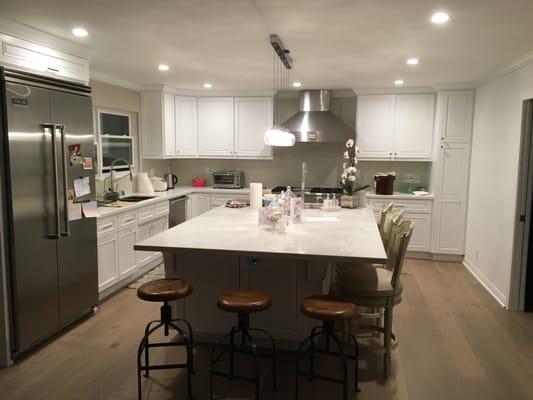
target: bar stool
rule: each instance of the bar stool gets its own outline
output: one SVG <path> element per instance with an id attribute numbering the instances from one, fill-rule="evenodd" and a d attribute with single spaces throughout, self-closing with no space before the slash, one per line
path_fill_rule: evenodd
<path id="1" fill-rule="evenodd" d="M 358 383 L 358 344 L 354 335 L 349 334 L 349 338 L 353 341 L 354 347 L 354 351 L 353 355 L 349 355 L 344 344 L 337 334 L 340 330 L 335 328 L 335 322 L 345 322 L 354 318 L 357 313 L 357 309 L 354 304 L 339 297 L 327 295 L 319 295 L 306 298 L 301 305 L 301 312 L 305 315 L 316 320 L 322 321 L 322 325 L 315 326 L 308 337 L 304 339 L 298 348 L 296 356 L 296 370 L 295 399 L 298 399 L 299 393 L 299 375 L 308 377 L 311 382 L 314 378 L 343 384 L 343 400 L 348 400 L 348 360 L 353 360 L 355 364 L 355 385 L 354 390 L 359 392 Z M 340 357 L 343 374 L 342 379 L 329 376 L 319 375 L 315 373 L 315 353 Z M 300 370 L 301 357 L 309 352 L 310 353 L 309 362 L 309 372 Z M 325 349 L 320 348 L 316 348 L 316 339 L 325 336 Z M 335 343 L 339 352 L 330 351 L 330 343 L 331 338 Z"/>
<path id="2" fill-rule="evenodd" d="M 228 378 L 231 380 L 240 380 L 254 383 L 255 387 L 255 399 L 259 400 L 260 394 L 260 378 L 266 371 L 266 367 L 261 371 L 260 357 L 270 358 L 272 362 L 273 388 L 276 389 L 276 355 L 275 342 L 270 333 L 264 330 L 250 327 L 250 314 L 263 311 L 269 308 L 272 303 L 270 295 L 262 290 L 237 289 L 219 295 L 217 304 L 220 309 L 227 312 L 238 314 L 238 325 L 232 327 L 230 333 L 224 336 L 211 351 L 210 366 L 210 399 L 213 400 L 213 376 L 219 376 Z M 253 378 L 235 374 L 235 353 L 241 353 L 251 355 L 254 361 L 254 374 Z M 251 337 L 250 332 L 260 333 L 266 336 L 271 342 L 271 351 L 267 353 L 260 352 Z M 229 372 L 224 372 L 219 370 L 215 370 L 215 366 L 221 359 L 229 351 Z M 240 346 L 235 344 L 235 340 L 236 335 L 240 336 Z M 229 345 L 223 345 L 223 344 L 229 337 Z M 224 348 L 220 352 L 220 347 Z"/>
<path id="3" fill-rule="evenodd" d="M 191 376 L 193 369 L 193 334 L 191 325 L 187 320 L 181 319 L 172 319 L 171 311 L 171 307 L 168 303 L 169 301 L 178 300 L 186 297 L 192 293 L 192 286 L 184 280 L 178 279 L 160 279 L 148 282 L 140 286 L 137 291 L 137 296 L 143 300 L 153 302 L 163 302 L 161 309 L 160 319 L 149 322 L 145 329 L 145 333 L 138 349 L 137 365 L 138 387 L 138 398 L 141 399 L 142 393 L 141 371 L 144 371 L 145 378 L 149 376 L 149 371 L 152 370 L 187 368 L 187 383 L 188 397 L 192 399 Z M 186 363 L 151 365 L 149 363 L 149 349 L 153 347 L 170 347 L 172 346 L 185 346 L 187 353 L 187 359 Z M 150 343 L 149 336 L 163 326 L 165 336 L 169 335 L 170 327 L 180 335 L 177 341 Z M 187 327 L 188 335 L 177 325 L 182 322 Z M 144 352 L 145 363 L 142 365 L 142 358 Z"/>

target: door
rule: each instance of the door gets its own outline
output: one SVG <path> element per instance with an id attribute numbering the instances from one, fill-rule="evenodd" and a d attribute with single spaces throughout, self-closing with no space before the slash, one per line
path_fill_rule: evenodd
<path id="1" fill-rule="evenodd" d="M 470 152 L 470 144 L 453 143 L 448 145 L 444 144 L 440 147 L 438 163 L 439 167 L 434 214 L 434 228 L 432 232 L 432 252 L 454 254 L 460 255 L 464 253 L 466 207 Z"/>
<path id="2" fill-rule="evenodd" d="M 439 130 L 440 140 L 446 142 L 451 143 L 456 142 L 461 143 L 470 142 L 472 129 L 474 100 L 474 93 L 471 89 L 464 91 L 454 91 L 444 92 L 439 95 L 439 107 L 443 110 L 439 114 Z"/>
<path id="3" fill-rule="evenodd" d="M 182 157 L 185 156 L 196 156 L 198 152 L 198 125 L 197 102 L 196 98 L 192 97 L 176 96 L 175 99 L 175 126 L 176 156 Z"/>
<path id="4" fill-rule="evenodd" d="M 118 281 L 118 241 L 116 232 L 103 235 L 98 238 L 98 282 L 99 290 L 101 291 L 112 285 Z"/>
<path id="5" fill-rule="evenodd" d="M 214 156 L 222 158 L 231 158 L 234 154 L 234 144 L 233 140 L 234 132 L 233 97 L 213 97 L 211 98 L 199 98 L 198 102 L 199 156 Z"/>
<path id="6" fill-rule="evenodd" d="M 131 274 L 136 271 L 137 267 L 136 251 L 134 249 L 137 237 L 137 225 L 134 224 L 126 228 L 119 230 L 118 237 L 118 247 L 119 253 L 118 257 L 119 263 L 119 274 L 121 279 Z"/>
<path id="7" fill-rule="evenodd" d="M 96 166 L 94 158 L 94 140 L 92 118 L 92 105 L 90 97 L 56 91 L 51 94 L 51 118 L 54 123 L 63 125 L 63 129 L 56 129 L 57 151 L 59 170 L 60 204 L 61 237 L 57 240 L 58 256 L 58 272 L 60 311 L 60 322 L 64 325 L 89 312 L 98 300 L 98 280 L 96 226 L 96 218 L 85 218 L 69 221 L 68 205 L 64 203 L 66 190 L 74 192 L 74 179 L 89 178 L 90 193 L 76 198 L 84 205 L 89 201 L 95 201 L 95 190 L 94 169 L 84 169 L 79 160 L 69 155 L 70 145 L 78 149 L 81 158 L 91 158 Z"/>
<path id="8" fill-rule="evenodd" d="M 19 352 L 26 350 L 31 346 L 59 328 L 58 280 L 56 240 L 54 236 L 57 232 L 56 224 L 53 162 L 52 153 L 52 128 L 43 128 L 43 123 L 50 123 L 50 99 L 51 91 L 31 86 L 6 82 L 6 103 L 8 126 L 8 144 L 6 162 L 9 166 L 9 177 L 11 188 L 6 190 L 7 201 L 10 212 L 11 264 L 15 348 Z"/>
<path id="9" fill-rule="evenodd" d="M 359 158 L 377 159 L 387 159 L 392 158 L 393 154 L 394 119 L 395 101 L 395 95 L 370 95 L 368 96 L 359 96 L 357 99 L 357 143 L 360 150 Z"/>
<path id="10" fill-rule="evenodd" d="M 174 157 L 176 150 L 175 115 L 175 109 L 174 96 L 170 94 L 164 93 L 163 96 L 163 124 L 164 146 L 164 157 Z"/>
<path id="11" fill-rule="evenodd" d="M 431 160 L 432 156 L 432 151 L 435 95 L 431 94 L 418 94 L 414 95 L 396 95 L 394 139 L 394 153 L 393 155 L 395 159 L 424 159 Z"/>
<path id="12" fill-rule="evenodd" d="M 235 99 L 235 151 L 237 157 L 264 158 L 272 158 L 272 151 L 271 147 L 266 145 L 264 141 L 265 132 L 272 126 L 273 112 L 271 97 L 239 97 Z"/>

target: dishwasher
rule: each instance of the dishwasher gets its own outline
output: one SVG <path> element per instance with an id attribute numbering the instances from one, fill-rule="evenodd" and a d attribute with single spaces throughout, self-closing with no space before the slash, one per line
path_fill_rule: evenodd
<path id="1" fill-rule="evenodd" d="M 188 196 L 182 196 L 175 199 L 170 200 L 169 207 L 169 228 L 185 222 L 187 213 L 186 212 Z"/>

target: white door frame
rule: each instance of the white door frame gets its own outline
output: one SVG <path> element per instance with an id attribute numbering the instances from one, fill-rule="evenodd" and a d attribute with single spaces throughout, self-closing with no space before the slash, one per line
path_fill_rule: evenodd
<path id="1" fill-rule="evenodd" d="M 514 311 L 523 311 L 525 306 L 526 273 L 528 261 L 528 250 L 532 204 L 533 198 L 533 99 L 523 101 L 522 126 L 518 178 L 516 211 L 515 222 L 513 252 L 511 275 L 508 304 L 508 309 Z M 529 257 L 533 257 L 532 253 Z"/>

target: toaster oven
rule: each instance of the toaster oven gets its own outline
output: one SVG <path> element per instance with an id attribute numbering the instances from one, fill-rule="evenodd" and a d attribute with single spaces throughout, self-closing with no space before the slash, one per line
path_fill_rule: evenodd
<path id="1" fill-rule="evenodd" d="M 218 172 L 213 172 L 213 188 L 229 188 L 238 189 L 243 187 L 244 183 L 244 173 L 241 171 L 222 171 Z"/>

